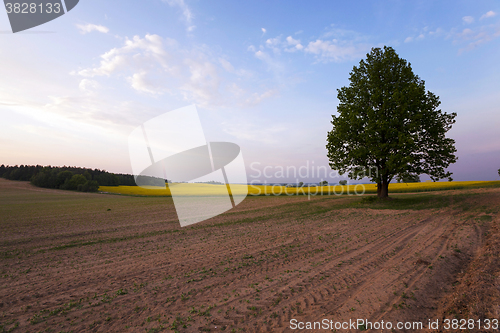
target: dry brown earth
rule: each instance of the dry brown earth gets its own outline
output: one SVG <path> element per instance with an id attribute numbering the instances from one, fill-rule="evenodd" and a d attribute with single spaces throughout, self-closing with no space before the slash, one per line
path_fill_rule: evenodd
<path id="1" fill-rule="evenodd" d="M 364 319 L 374 322 L 422 322 L 425 328 L 429 319 L 499 316 L 498 299 L 499 273 L 498 250 L 500 189 L 482 189 L 394 195 L 394 200 L 383 203 L 362 202 L 359 197 L 250 197 L 234 209 L 210 220 L 185 228 L 179 226 L 171 199 L 80 193 L 36 188 L 24 182 L 0 180 L 0 331 L 29 332 L 153 332 L 165 331 L 194 332 L 291 332 L 290 321 L 311 322 L 327 319 L 336 322 Z M 419 329 L 395 330 L 415 333 Z"/>

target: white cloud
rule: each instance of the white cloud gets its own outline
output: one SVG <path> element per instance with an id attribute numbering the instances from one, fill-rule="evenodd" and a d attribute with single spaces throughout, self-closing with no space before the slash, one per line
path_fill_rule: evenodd
<path id="1" fill-rule="evenodd" d="M 472 30 L 468 28 L 465 29 L 464 28 L 461 34 L 461 36 L 467 38 L 468 35 L 469 37 L 472 33 Z"/>
<path id="2" fill-rule="evenodd" d="M 82 90 L 87 90 L 92 87 L 90 78 L 99 77 L 106 77 L 113 79 L 124 80 L 135 91 L 142 94 L 159 95 L 166 93 L 202 107 L 210 108 L 217 106 L 258 104 L 266 95 L 260 98 L 254 98 L 254 91 L 245 91 L 237 88 L 229 81 L 239 79 L 239 77 L 252 78 L 252 73 L 244 69 L 235 68 L 228 60 L 222 57 L 212 58 L 210 50 L 202 48 L 194 48 L 190 50 L 181 50 L 175 40 L 154 35 L 147 35 L 143 38 L 135 36 L 131 39 L 126 39 L 122 46 L 113 48 L 101 55 L 100 63 L 96 66 L 72 72 L 86 78 L 79 83 Z M 262 52 L 261 59 L 271 60 Z"/>
<path id="3" fill-rule="evenodd" d="M 276 46 L 280 44 L 281 43 L 280 38 L 281 37 L 277 37 L 273 38 L 270 38 L 266 40 L 266 45 L 269 46 Z"/>
<path id="4" fill-rule="evenodd" d="M 272 49 L 275 54 L 280 54 L 282 46 L 281 36 L 277 36 L 279 37 L 271 38 L 267 39 L 265 43 L 265 44 L 268 48 Z"/>
<path id="5" fill-rule="evenodd" d="M 184 0 L 163 0 L 163 2 L 165 2 L 172 7 L 178 7 L 182 12 L 183 19 L 187 25 L 187 31 L 189 32 L 193 31 L 196 27 L 195 25 L 192 25 L 193 15 L 191 10 Z"/>
<path id="6" fill-rule="evenodd" d="M 237 98 L 244 97 L 246 93 L 246 91 L 239 86 L 239 85 L 234 82 L 226 86 L 226 90 L 231 93 L 231 94 Z"/>
<path id="7" fill-rule="evenodd" d="M 485 19 L 486 18 L 490 18 L 496 16 L 496 13 L 493 11 L 488 11 L 488 12 L 481 16 L 480 19 L 481 20 Z"/>
<path id="8" fill-rule="evenodd" d="M 421 33 L 417 36 L 416 37 L 410 36 L 406 38 L 405 37 L 404 43 L 409 43 L 414 41 L 423 40 L 425 37 L 425 32 L 422 32 L 424 33 Z M 430 30 L 429 35 L 432 35 L 436 33 L 431 31 Z M 424 28 L 424 31 L 425 31 L 429 30 L 426 28 L 428 27 Z"/>
<path id="9" fill-rule="evenodd" d="M 267 55 L 263 52 L 260 50 L 256 52 L 255 51 L 255 56 L 260 59 L 263 60 L 267 58 Z"/>
<path id="10" fill-rule="evenodd" d="M 290 35 L 283 40 L 281 35 L 273 38 L 268 38 L 258 51 L 255 46 L 251 45 L 248 50 L 254 53 L 257 58 L 267 63 L 274 71 L 278 71 L 284 67 L 278 60 L 282 50 L 288 53 L 301 51 L 307 53 L 315 55 L 317 60 L 324 62 L 334 61 L 338 62 L 348 60 L 362 56 L 370 49 L 370 44 L 364 42 L 367 38 L 353 31 L 340 29 L 333 29 L 323 34 L 324 38 L 319 38 L 315 41 L 311 41 L 305 46 L 299 39 L 295 39 Z M 265 47 L 271 49 L 274 54 L 273 58 L 270 54 L 265 52 Z M 329 36 L 333 36 L 338 37 L 333 39 L 324 39 Z"/>
<path id="11" fill-rule="evenodd" d="M 235 70 L 234 69 L 233 65 L 228 61 L 222 58 L 219 58 L 219 62 L 224 69 L 228 72 L 230 73 L 234 73 Z"/>
<path id="12" fill-rule="evenodd" d="M 243 122 L 234 123 L 230 123 L 226 122 L 222 124 L 223 126 L 223 131 L 228 134 L 233 136 L 240 140 L 245 140 L 267 144 L 275 144 L 281 141 L 283 137 L 279 134 L 286 131 L 286 127 L 282 125 L 267 126 L 248 122 L 242 123 Z"/>
<path id="13" fill-rule="evenodd" d="M 261 29 L 263 33 L 264 34 L 265 34 L 267 30 L 265 28 L 261 28 Z"/>
<path id="14" fill-rule="evenodd" d="M 300 42 L 300 40 L 296 40 L 294 39 L 290 36 L 289 35 L 286 39 L 289 45 L 294 46 L 290 48 L 286 48 L 285 51 L 289 52 L 293 52 L 298 50 L 302 50 L 303 49 L 303 45 Z"/>
<path id="15" fill-rule="evenodd" d="M 154 115 L 154 111 L 151 107 L 144 105 L 138 105 L 134 103 L 123 101 L 117 101 L 106 96 L 91 94 L 77 95 L 49 96 L 50 102 L 46 103 L 38 108 L 44 114 L 51 113 L 69 119 L 76 120 L 79 122 L 92 124 L 104 127 L 109 129 L 109 124 L 117 125 L 132 126 Z M 142 113 L 136 113 L 139 108 Z"/>
<path id="16" fill-rule="evenodd" d="M 270 89 L 261 94 L 255 93 L 250 97 L 244 101 L 244 105 L 249 106 L 253 106 L 259 104 L 265 99 L 272 97 L 278 94 L 278 90 L 276 89 Z"/>
<path id="17" fill-rule="evenodd" d="M 103 33 L 108 33 L 109 31 L 110 30 L 106 27 L 101 25 L 97 25 L 88 23 L 89 24 L 76 24 L 77 28 L 81 31 L 79 32 L 83 34 L 89 33 L 93 31 L 97 31 Z"/>
<path id="18" fill-rule="evenodd" d="M 358 43 L 366 41 L 366 37 L 355 31 L 337 28 L 334 27 L 334 24 L 330 25 L 332 26 L 318 39 L 332 39 L 340 41 L 348 41 L 352 43 Z"/>
<path id="19" fill-rule="evenodd" d="M 300 44 L 300 40 L 296 40 L 294 39 L 290 36 L 289 35 L 286 39 L 289 45 L 295 45 Z"/>
<path id="20" fill-rule="evenodd" d="M 269 71 L 273 72 L 276 78 L 280 78 L 283 74 L 285 70 L 283 63 L 278 60 L 275 53 L 274 57 L 262 50 L 257 50 L 254 54 L 256 58 L 257 58 L 267 65 Z"/>
<path id="21" fill-rule="evenodd" d="M 471 16 L 464 16 L 462 19 L 464 23 L 469 24 L 473 23 L 474 22 L 474 18 Z"/>
<path id="22" fill-rule="evenodd" d="M 148 72 L 144 70 L 137 73 L 135 73 L 131 76 L 126 79 L 130 84 L 132 88 L 139 92 L 147 93 L 155 95 L 156 94 L 162 94 L 166 89 L 161 85 L 156 83 L 148 76 Z"/>
<path id="23" fill-rule="evenodd" d="M 223 58 L 219 58 L 218 61 L 221 66 L 226 72 L 240 76 L 243 76 L 248 78 L 253 76 L 252 72 L 249 71 L 244 69 L 237 69 L 227 60 Z"/>
<path id="24" fill-rule="evenodd" d="M 80 81 L 79 88 L 80 90 L 86 92 L 91 92 L 96 89 L 100 87 L 98 82 L 94 80 L 88 79 L 83 79 Z"/>
<path id="25" fill-rule="evenodd" d="M 408 43 L 417 40 L 423 40 L 426 36 L 441 37 L 445 39 L 451 39 L 455 45 L 461 45 L 458 51 L 458 54 L 475 49 L 477 47 L 500 37 L 500 25 L 498 24 L 485 24 L 478 26 L 471 26 L 467 28 L 455 27 L 447 31 L 441 28 L 437 28 L 436 30 L 427 32 L 428 28 L 424 28 L 422 33 L 415 37 L 409 36 L 403 42 Z M 466 23 L 473 23 L 474 21 L 467 16 L 461 19 Z M 497 14 L 491 11 L 481 17 L 492 17 Z"/>
<path id="26" fill-rule="evenodd" d="M 483 26 L 472 29 L 465 29 L 458 33 L 450 33 L 454 40 L 455 44 L 467 43 L 467 45 L 459 49 L 458 53 L 460 54 L 466 51 L 470 51 L 479 46 L 497 38 L 500 37 L 500 26 L 496 25 L 490 25 L 486 26 Z"/>
<path id="27" fill-rule="evenodd" d="M 458 55 L 466 51 L 470 51 L 479 46 L 500 37 L 500 26 L 497 22 L 496 24 L 484 24 L 479 26 L 475 25 L 467 28 L 455 27 L 447 31 L 441 28 L 437 28 L 436 30 L 428 32 L 428 36 L 438 37 L 442 37 L 445 39 L 451 39 L 455 45 L 463 44 L 458 51 Z M 418 39 L 423 39 L 426 35 L 421 34 L 417 37 L 409 37 L 405 39 L 405 42 L 409 42 Z M 472 18 L 468 16 L 462 18 L 463 22 L 468 24 L 475 22 Z M 497 14 L 491 11 L 482 16 L 482 20 L 485 17 L 491 17 Z"/>
<path id="28" fill-rule="evenodd" d="M 271 65 L 273 61 L 269 54 L 260 50 L 255 52 L 255 57 L 256 57 L 266 63 L 270 65 Z"/>
<path id="29" fill-rule="evenodd" d="M 189 80 L 180 87 L 186 100 L 194 100 L 206 105 L 211 104 L 220 104 L 220 94 L 219 90 L 220 80 L 215 66 L 211 62 L 200 59 L 186 59 L 184 62 L 189 68 L 190 75 Z"/>
<path id="30" fill-rule="evenodd" d="M 176 41 L 171 39 L 164 39 L 157 35 L 146 35 L 143 39 L 138 36 L 126 40 L 124 46 L 112 49 L 101 56 L 100 66 L 79 71 L 78 74 L 85 77 L 106 76 L 123 73 L 130 73 L 126 78 L 131 87 L 135 90 L 142 93 L 157 94 L 174 91 L 180 92 L 185 99 L 191 99 L 202 105 L 210 104 L 215 101 L 218 81 L 217 74 L 213 65 L 202 59 L 192 59 L 186 51 L 178 50 Z M 207 75 L 215 80 L 205 80 Z M 172 51 L 167 53 L 167 47 Z M 216 86 L 210 86 L 211 82 Z"/>
<path id="31" fill-rule="evenodd" d="M 443 34 L 445 32 L 442 28 L 438 28 L 434 31 L 430 31 L 429 34 L 430 35 L 434 35 L 438 36 Z"/>
<path id="32" fill-rule="evenodd" d="M 370 47 L 366 44 L 357 44 L 345 42 L 340 42 L 334 38 L 332 41 L 318 39 L 313 42 L 309 42 L 308 46 L 305 48 L 305 52 L 308 53 L 315 54 L 318 60 L 324 62 L 333 61 L 337 62 L 354 59 L 355 58 L 362 57 L 366 51 L 368 51 Z"/>
<path id="33" fill-rule="evenodd" d="M 164 48 L 164 42 L 168 45 L 174 45 L 177 43 L 172 39 L 163 39 L 157 35 L 151 35 L 147 34 L 144 39 L 138 36 L 134 36 L 132 40 L 126 39 L 124 47 L 118 48 L 114 48 L 107 52 L 101 55 L 100 67 L 82 70 L 78 72 L 79 75 L 87 77 L 102 76 L 109 76 L 115 72 L 129 68 L 146 66 L 148 62 L 153 61 L 160 63 L 163 67 L 167 68 L 166 62 L 167 54 Z"/>

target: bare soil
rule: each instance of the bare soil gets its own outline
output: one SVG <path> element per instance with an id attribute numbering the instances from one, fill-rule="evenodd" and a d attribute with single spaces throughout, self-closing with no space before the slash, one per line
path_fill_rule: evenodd
<path id="1" fill-rule="evenodd" d="M 36 188 L 25 182 L 0 181 L 0 331 L 29 332 L 219 332 L 291 332 L 291 319 L 301 322 L 316 322 L 326 319 L 336 322 L 363 319 L 373 322 L 422 322 L 424 329 L 374 330 L 407 332 L 428 331 L 428 320 L 451 318 L 499 318 L 499 216 L 500 189 L 480 189 L 394 195 L 390 202 L 371 202 L 348 196 L 249 197 L 234 209 L 207 221 L 184 228 L 180 228 L 171 198 L 150 198 L 100 194 L 89 194 Z M 336 332 L 358 331 L 353 329 L 341 329 Z M 312 332 L 325 330 L 298 330 Z"/>

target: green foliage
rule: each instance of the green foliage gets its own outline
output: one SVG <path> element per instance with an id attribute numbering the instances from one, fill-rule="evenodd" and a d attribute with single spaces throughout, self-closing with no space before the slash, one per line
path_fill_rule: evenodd
<path id="1" fill-rule="evenodd" d="M 24 165 L 12 167 L 11 167 L 4 165 L 0 166 L 0 177 L 2 177 L 11 180 L 21 180 L 25 181 L 30 180 L 31 177 L 34 169 L 41 166 L 26 166 Z"/>
<path id="2" fill-rule="evenodd" d="M 396 176 L 397 182 L 400 183 L 416 183 L 420 182 L 420 178 L 419 175 L 413 174 L 402 174 L 404 175 L 400 175 Z"/>
<path id="3" fill-rule="evenodd" d="M 299 182 L 298 187 L 303 187 L 304 183 L 303 182 Z"/>
<path id="4" fill-rule="evenodd" d="M 73 174 L 71 171 L 67 170 L 66 170 L 58 173 L 56 183 L 56 187 L 63 188 L 64 184 L 68 182 L 73 176 Z"/>
<path id="5" fill-rule="evenodd" d="M 326 181 L 321 181 L 319 184 L 319 186 L 328 186 L 329 185 L 328 181 L 324 180 Z"/>
<path id="6" fill-rule="evenodd" d="M 102 173 L 95 178 L 101 186 L 116 186 L 120 185 L 119 179 L 116 175 L 109 173 Z"/>
<path id="7" fill-rule="evenodd" d="M 36 186 L 50 188 L 55 187 L 57 177 L 56 175 L 51 173 L 50 170 L 43 169 L 43 170 L 34 175 L 31 179 L 31 183 Z"/>
<path id="8" fill-rule="evenodd" d="M 83 174 L 86 179 L 90 181 L 91 179 L 92 181 L 92 175 L 87 171 L 89 170 L 85 170 L 85 172 Z"/>
<path id="9" fill-rule="evenodd" d="M 137 185 L 144 186 L 159 186 L 163 187 L 166 183 L 165 179 L 155 177 L 140 175 L 136 177 L 136 181 Z M 173 184 L 168 185 L 173 187 Z"/>
<path id="10" fill-rule="evenodd" d="M 339 183 L 341 185 L 347 185 L 347 180 L 340 180 Z"/>
<path id="11" fill-rule="evenodd" d="M 378 185 L 378 193 L 381 198 L 387 196 L 389 182 L 397 176 L 411 174 L 416 175 L 427 174 L 435 181 L 452 176 L 444 170 L 452 163 L 456 162 L 454 140 L 445 137 L 446 132 L 450 130 L 455 121 L 456 113 L 447 114 L 438 109 L 440 102 L 438 97 L 425 89 L 424 81 L 414 74 L 410 63 L 399 57 L 391 47 L 372 49 L 365 60 L 361 60 L 358 67 L 355 66 L 350 74 L 350 86 L 338 88 L 338 116 L 332 115 L 333 129 L 328 133 L 327 146 L 328 156 L 331 168 L 338 170 L 342 174 L 347 173 L 351 179 L 369 178 Z"/>
<path id="12" fill-rule="evenodd" d="M 79 185 L 82 185 L 86 183 L 87 181 L 85 177 L 83 175 L 79 174 L 74 174 L 70 179 L 66 179 L 66 180 L 62 186 L 60 187 L 61 189 L 70 190 L 77 190 Z"/>
<path id="13" fill-rule="evenodd" d="M 12 180 L 30 181 L 34 186 L 49 188 L 62 188 L 66 182 L 70 180 L 75 174 L 82 174 L 88 182 L 89 191 L 93 191 L 95 183 L 91 183 L 92 180 L 96 181 L 99 186 L 116 186 L 121 185 L 132 186 L 136 185 L 135 180 L 133 175 L 119 174 L 114 174 L 98 169 L 89 169 L 74 167 L 60 167 L 45 166 L 38 165 L 34 166 L 20 165 L 10 166 L 0 165 L 0 177 Z M 165 181 L 160 179 L 163 186 Z"/>
<path id="14" fill-rule="evenodd" d="M 86 192 L 97 192 L 99 187 L 99 184 L 95 181 L 91 180 L 87 180 L 84 184 L 80 184 L 77 186 L 77 190 L 79 191 Z"/>

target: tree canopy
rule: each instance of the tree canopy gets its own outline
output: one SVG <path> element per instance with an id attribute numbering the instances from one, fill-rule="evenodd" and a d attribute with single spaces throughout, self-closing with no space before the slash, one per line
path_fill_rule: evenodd
<path id="1" fill-rule="evenodd" d="M 420 178 L 419 175 L 413 174 L 405 174 L 401 175 L 397 175 L 396 178 L 396 179 L 399 184 L 400 182 L 405 183 L 415 183 L 420 182 Z"/>
<path id="2" fill-rule="evenodd" d="M 333 128 L 327 135 L 327 148 L 330 167 L 343 174 L 347 173 L 350 179 L 360 179 L 367 177 L 377 184 L 379 198 L 388 197 L 388 185 L 396 176 L 400 179 L 426 174 L 434 181 L 445 178 L 451 179 L 451 172 L 444 170 L 452 163 L 457 161 L 455 144 L 454 140 L 445 136 L 455 122 L 456 113 L 444 113 L 438 108 L 440 104 L 439 97 L 425 89 L 425 82 L 414 74 L 410 63 L 399 57 L 393 48 L 385 46 L 382 48 L 372 48 L 371 52 L 350 73 L 349 86 L 337 89 L 339 104 L 337 108 L 338 116 L 332 115 Z"/>

